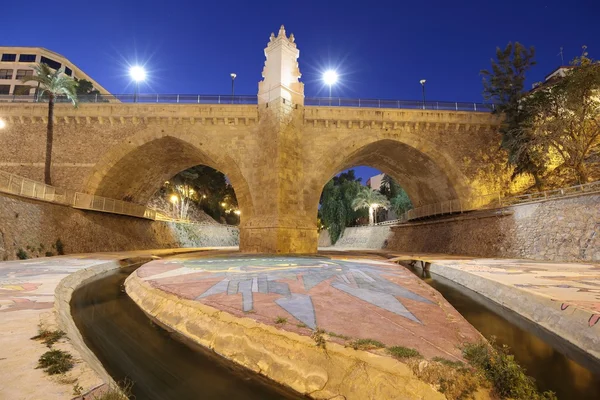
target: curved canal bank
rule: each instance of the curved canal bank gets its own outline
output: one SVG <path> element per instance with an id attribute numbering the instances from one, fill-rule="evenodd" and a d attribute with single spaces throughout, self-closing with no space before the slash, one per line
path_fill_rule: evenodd
<path id="1" fill-rule="evenodd" d="M 553 390 L 559 399 L 594 400 L 600 398 L 600 364 L 598 360 L 547 330 L 512 311 L 469 289 L 437 274 L 425 271 L 418 267 L 409 267 L 409 269 L 444 296 L 452 306 L 488 339 L 495 337 L 498 344 L 509 346 L 518 363 L 526 369 L 528 374 L 534 378 L 539 390 Z"/>
<path id="2" fill-rule="evenodd" d="M 116 381 L 131 380 L 134 384 L 132 393 L 137 400 L 197 399 L 200 394 L 205 399 L 302 399 L 303 397 L 290 390 L 277 385 L 261 376 L 238 366 L 197 345 L 186 342 L 152 323 L 123 290 L 123 282 L 136 266 L 109 272 L 76 290 L 71 301 L 73 318 L 87 345 L 96 355 L 104 367 Z"/>

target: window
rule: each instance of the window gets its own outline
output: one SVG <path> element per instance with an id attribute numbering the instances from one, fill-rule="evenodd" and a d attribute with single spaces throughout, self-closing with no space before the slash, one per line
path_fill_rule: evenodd
<path id="1" fill-rule="evenodd" d="M 12 62 L 16 61 L 16 54 L 14 54 L 4 53 L 2 56 L 1 61 L 6 62 Z"/>
<path id="2" fill-rule="evenodd" d="M 28 95 L 30 94 L 31 86 L 25 85 L 15 85 L 13 92 L 14 95 Z"/>
<path id="3" fill-rule="evenodd" d="M 57 70 L 61 68 L 61 64 L 58 62 L 43 56 L 42 55 L 40 63 L 44 63 L 46 64 L 50 67 L 56 70 Z"/>
<path id="4" fill-rule="evenodd" d="M 66 67 L 65 68 L 65 74 L 69 76 L 72 76 L 72 70 L 70 68 Z"/>
<path id="5" fill-rule="evenodd" d="M 36 55 L 34 54 L 21 54 L 19 57 L 19 62 L 35 62 L 36 60 Z"/>
<path id="6" fill-rule="evenodd" d="M 0 79 L 12 79 L 13 71 L 13 69 L 0 69 Z"/>
<path id="7" fill-rule="evenodd" d="M 33 74 L 33 70 L 29 70 L 19 69 L 17 70 L 16 79 L 20 80 L 24 78 L 26 76 L 32 76 Z"/>
<path id="8" fill-rule="evenodd" d="M 0 85 L 0 95 L 6 95 L 10 94 L 10 85 Z"/>

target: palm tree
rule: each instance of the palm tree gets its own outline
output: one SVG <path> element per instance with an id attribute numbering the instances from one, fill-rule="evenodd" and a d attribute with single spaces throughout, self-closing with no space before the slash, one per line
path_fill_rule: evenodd
<path id="1" fill-rule="evenodd" d="M 374 213 L 377 208 L 381 208 L 388 209 L 390 205 L 389 200 L 383 195 L 379 192 L 372 189 L 368 187 L 362 187 L 352 202 L 352 206 L 354 210 L 365 208 L 369 208 L 369 225 L 374 225 Z"/>
<path id="2" fill-rule="evenodd" d="M 38 91 L 37 96 L 38 100 L 44 95 L 48 95 L 48 114 L 45 163 L 44 180 L 46 184 L 51 185 L 51 171 L 53 138 L 53 126 L 54 104 L 57 96 L 66 96 L 72 103 L 75 108 L 78 104 L 76 91 L 77 83 L 74 79 L 64 74 L 64 68 L 54 71 L 45 62 L 30 66 L 35 70 L 35 75 L 29 75 L 22 79 L 23 83 L 33 81 L 38 83 Z"/>

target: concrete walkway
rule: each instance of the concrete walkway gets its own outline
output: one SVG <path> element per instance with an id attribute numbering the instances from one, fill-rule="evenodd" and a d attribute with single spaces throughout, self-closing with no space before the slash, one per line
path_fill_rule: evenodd
<path id="1" fill-rule="evenodd" d="M 114 268 L 118 268 L 121 260 L 128 259 L 158 257 L 204 249 L 165 249 L 111 253 L 84 254 L 6 262 L 0 262 L 0 351 L 0 399 L 69 399 L 75 397 L 74 385 L 81 385 L 83 393 L 104 383 L 97 374 L 84 362 L 69 340 L 62 340 L 53 347 L 71 352 L 77 360 L 75 368 L 64 376 L 49 376 L 40 369 L 36 369 L 39 357 L 49 349 L 43 343 L 29 339 L 37 334 L 40 326 L 49 329 L 57 329 L 57 316 L 55 308 L 55 291 L 62 279 L 76 272 L 105 265 L 109 263 L 114 264 Z"/>

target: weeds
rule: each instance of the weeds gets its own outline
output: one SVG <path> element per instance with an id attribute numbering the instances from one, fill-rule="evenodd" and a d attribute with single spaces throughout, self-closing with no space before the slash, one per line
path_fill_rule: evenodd
<path id="1" fill-rule="evenodd" d="M 70 353 L 60 350 L 55 349 L 48 351 L 41 356 L 38 361 L 38 368 L 42 368 L 50 375 L 60 374 L 68 371 L 73 368 L 74 364 L 72 355 Z"/>
<path id="2" fill-rule="evenodd" d="M 56 240 L 55 246 L 58 255 L 64 255 L 64 245 L 60 238 Z"/>
<path id="3" fill-rule="evenodd" d="M 54 253 L 50 251 L 46 251 L 48 252 L 45 252 L 45 256 L 47 257 L 51 257 L 54 256 Z"/>
<path id="4" fill-rule="evenodd" d="M 16 254 L 17 258 L 23 260 L 28 259 L 29 257 L 26 251 L 25 251 L 21 248 L 19 248 Z"/>
<path id="5" fill-rule="evenodd" d="M 436 357 L 432 358 L 432 361 L 438 362 L 449 367 L 456 368 L 464 368 L 465 366 L 466 365 L 462 362 L 458 361 L 453 361 L 440 357 Z"/>
<path id="6" fill-rule="evenodd" d="M 341 334 L 340 334 L 333 332 L 327 332 L 329 336 L 339 338 L 345 340 L 350 340 L 351 338 L 351 337 Z"/>
<path id="7" fill-rule="evenodd" d="M 485 343 L 467 344 L 462 349 L 464 358 L 474 367 L 481 371 L 484 376 L 489 380 L 498 396 L 502 398 L 509 398 L 517 400 L 555 400 L 556 396 L 553 392 L 549 391 L 541 393 L 537 390 L 533 378 L 527 376 L 524 369 L 514 360 L 514 356 L 509 353 L 509 348 L 505 345 L 501 347 L 495 344 L 494 338 L 492 338 L 489 345 Z"/>
<path id="8" fill-rule="evenodd" d="M 275 324 L 284 324 L 288 322 L 287 318 L 279 316 L 274 320 Z"/>
<path id="9" fill-rule="evenodd" d="M 311 338 L 315 341 L 317 347 L 320 347 L 324 349 L 326 348 L 326 341 L 323 335 L 327 332 L 325 330 L 318 328 L 311 334 Z"/>
<path id="10" fill-rule="evenodd" d="M 376 340 L 372 339 L 357 339 L 350 343 L 351 347 L 356 350 L 367 350 L 379 348 L 385 348 L 386 346 L 382 343 Z"/>
<path id="11" fill-rule="evenodd" d="M 393 356 L 397 358 L 422 358 L 422 355 L 416 350 L 412 348 L 409 348 L 401 346 L 394 346 L 387 349 L 387 351 Z"/>
<path id="12" fill-rule="evenodd" d="M 52 331 L 44 329 L 40 329 L 37 335 L 31 338 L 33 340 L 40 340 L 49 347 L 50 347 L 55 343 L 66 335 L 62 330 L 56 330 Z"/>
<path id="13" fill-rule="evenodd" d="M 132 397 L 132 390 L 134 382 L 127 378 L 123 381 L 119 382 L 118 386 L 111 385 L 108 389 L 101 394 L 95 395 L 94 400 L 126 400 Z"/>
<path id="14" fill-rule="evenodd" d="M 295 325 L 299 328 L 306 328 L 307 326 L 307 325 L 303 323 L 299 323 Z"/>

